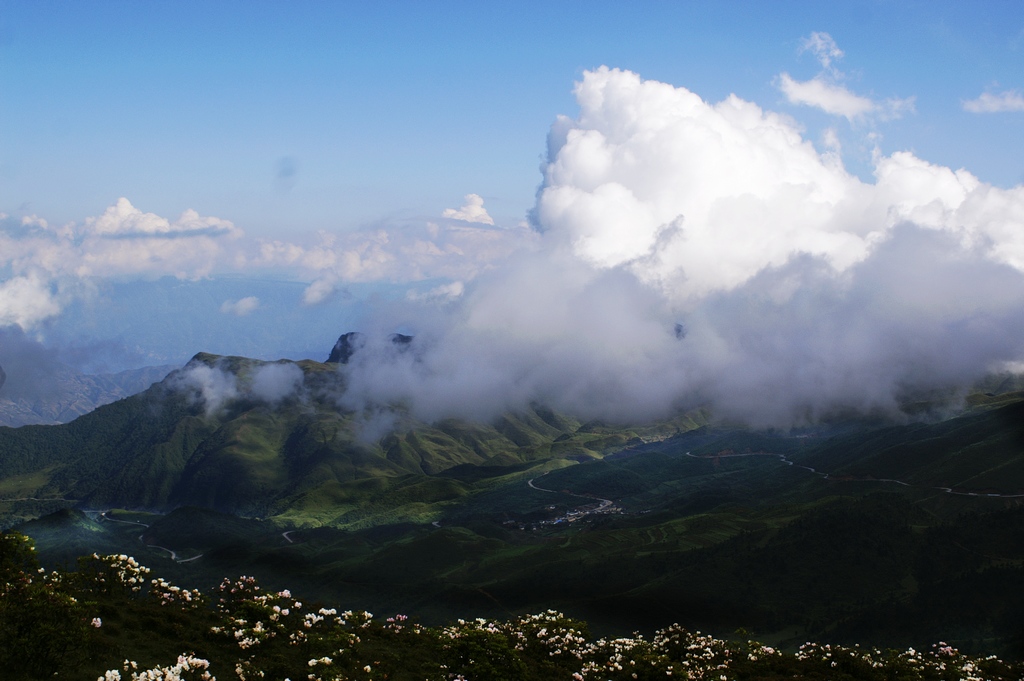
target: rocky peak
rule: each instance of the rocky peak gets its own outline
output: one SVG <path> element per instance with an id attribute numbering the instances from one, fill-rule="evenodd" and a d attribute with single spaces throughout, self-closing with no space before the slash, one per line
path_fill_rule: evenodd
<path id="1" fill-rule="evenodd" d="M 341 335 L 332 349 L 326 362 L 328 363 L 347 364 L 354 353 L 366 343 L 365 335 L 359 332 L 352 331 Z M 391 343 L 396 346 L 407 346 L 412 342 L 413 336 L 393 332 L 388 338 Z"/>

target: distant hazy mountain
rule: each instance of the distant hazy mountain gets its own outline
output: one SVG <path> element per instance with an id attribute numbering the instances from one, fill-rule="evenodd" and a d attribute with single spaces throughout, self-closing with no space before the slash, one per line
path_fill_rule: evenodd
<path id="1" fill-rule="evenodd" d="M 191 282 L 168 277 L 152 281 L 104 284 L 99 296 L 72 301 L 48 327 L 47 336 L 49 346 L 117 347 L 120 354 L 105 353 L 104 363 L 114 371 L 146 365 L 183 364 L 200 349 L 217 354 L 235 354 L 270 360 L 286 357 L 322 359 L 322 354 L 337 337 L 339 328 L 360 328 L 369 303 L 404 299 L 410 289 L 427 290 L 437 283 L 432 280 L 410 285 L 376 284 L 349 284 L 313 308 L 303 303 L 303 294 L 309 283 L 222 276 Z M 243 299 L 254 303 L 251 307 L 240 309 L 232 305 Z"/>
<path id="2" fill-rule="evenodd" d="M 3 390 L 3 381 L 0 381 L 0 426 L 45 425 L 66 423 L 101 406 L 143 391 L 163 379 L 175 366 L 155 366 L 129 370 L 116 373 L 91 375 L 78 373 L 69 367 L 59 364 L 50 368 L 45 378 L 45 384 L 32 391 L 21 391 L 13 395 Z"/>

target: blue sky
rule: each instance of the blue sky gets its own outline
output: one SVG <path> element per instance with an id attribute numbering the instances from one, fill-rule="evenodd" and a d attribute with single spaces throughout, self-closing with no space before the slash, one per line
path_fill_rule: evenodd
<path id="1" fill-rule="evenodd" d="M 88 370 L 184 361 L 197 351 L 321 359 L 341 332 L 413 333 L 421 344 L 414 367 L 390 360 L 352 370 L 353 401 L 421 405 L 421 417 L 487 416 L 537 399 L 593 418 L 645 418 L 701 403 L 762 426 L 812 421 L 836 410 L 893 411 L 908 394 L 966 385 L 987 372 L 1024 369 L 1024 221 L 1024 6 L 1019 2 L 682 2 L 352 3 L 334 2 L 0 2 L 0 340 L 0 364 L 11 361 L 10 338 L 44 345 Z"/>
<path id="2" fill-rule="evenodd" d="M 800 52 L 800 41 L 815 31 L 828 32 L 846 54 L 840 62 L 851 90 L 881 97 L 915 97 L 915 114 L 874 126 L 883 151 L 909 149 L 937 164 L 967 168 L 986 181 L 1005 187 L 1024 181 L 1024 160 L 1006 150 L 1024 147 L 1024 115 L 970 115 L 960 104 L 985 92 L 1024 88 L 1024 11 L 1018 2 L 643 3 L 633 9 L 602 2 L 484 3 L 305 3 L 5 2 L 0 13 L 0 209 L 9 214 L 36 213 L 53 222 L 82 221 L 124 195 L 143 210 L 169 216 L 190 208 L 230 220 L 252 234 L 360 227 L 378 221 L 432 217 L 470 191 L 486 197 L 490 212 L 504 224 L 520 220 L 533 203 L 546 131 L 556 115 L 576 112 L 571 86 L 584 70 L 606 64 L 689 89 L 711 102 L 733 94 L 796 117 L 812 132 L 826 122 L 812 110 L 789 104 L 775 85 L 781 71 L 807 79 L 819 70 L 813 55 Z M 842 132 L 851 139 L 845 151 L 850 169 L 869 173 L 865 126 Z"/>

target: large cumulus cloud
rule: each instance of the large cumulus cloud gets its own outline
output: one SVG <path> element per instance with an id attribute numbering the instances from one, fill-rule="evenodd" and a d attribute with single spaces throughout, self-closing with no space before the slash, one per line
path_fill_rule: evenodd
<path id="1" fill-rule="evenodd" d="M 718 415 L 760 425 L 793 425 L 851 412 L 899 415 L 909 401 L 956 394 L 987 371 L 1024 362 L 1024 187 L 995 188 L 965 170 L 938 166 L 907 151 L 874 155 L 872 180 L 861 179 L 845 169 L 837 143 L 817 149 L 793 119 L 733 95 L 715 104 L 680 86 L 642 79 L 637 73 L 604 67 L 584 73 L 575 90 L 580 112 L 557 119 L 550 131 L 540 187 L 530 217 L 533 228 L 492 226 L 481 196 L 468 194 L 464 205 L 413 225 L 387 225 L 289 240 L 252 240 L 228 221 L 187 211 L 175 221 L 143 212 L 122 198 L 99 216 L 57 228 L 34 216 L 0 219 L 0 325 L 39 330 L 72 296 L 88 294 L 97 278 L 170 275 L 192 279 L 222 272 L 276 273 L 309 282 L 299 303 L 320 305 L 350 282 L 439 281 L 403 301 L 381 304 L 363 329 L 367 343 L 343 370 L 347 375 L 342 407 L 361 410 L 377 423 L 388 422 L 387 407 L 400 402 L 428 421 L 454 415 L 484 420 L 535 401 L 587 418 L 633 421 L 666 416 L 679 409 L 709 405 Z M 842 52 L 822 33 L 806 44 L 822 64 L 821 82 L 838 88 L 842 77 L 834 65 Z M 210 406 L 238 387 L 198 374 L 192 389 Z M 259 384 L 271 402 L 294 387 L 293 375 L 268 374 Z M 221 311 L 261 316 L 254 296 L 226 300 Z M 397 330 L 417 337 L 402 349 L 387 340 Z M 881 121 L 881 103 L 871 99 L 871 114 Z"/>
<path id="2" fill-rule="evenodd" d="M 834 154 L 820 154 L 791 120 L 733 96 L 713 105 L 686 89 L 642 79 L 635 73 L 604 68 L 586 74 L 576 89 L 582 112 L 576 119 L 560 118 L 552 130 L 544 184 L 537 201 L 536 217 L 541 227 L 569 244 L 574 253 L 599 267 L 628 266 L 644 280 L 664 284 L 669 295 L 681 301 L 739 285 L 767 266 L 783 265 L 798 253 L 818 256 L 840 271 L 864 259 L 895 225 L 908 221 L 957 234 L 964 241 L 989 240 L 992 259 L 1023 267 L 1024 189 L 1002 190 L 983 183 L 966 171 L 934 166 L 905 151 L 876 159 L 875 183 L 865 183 L 847 172 Z"/>
<path id="3" fill-rule="evenodd" d="M 603 67 L 586 73 L 576 87 L 579 115 L 559 118 L 552 128 L 533 220 L 543 236 L 539 247 L 470 282 L 460 299 L 431 308 L 389 310 L 379 318 L 378 338 L 400 322 L 417 331 L 416 351 L 397 353 L 384 341 L 350 365 L 347 406 L 401 402 L 428 419 L 460 414 L 481 418 L 536 400 L 587 417 L 632 420 L 664 416 L 677 409 L 707 404 L 722 416 L 760 425 L 793 425 L 847 412 L 899 414 L 902 404 L 922 396 L 950 395 L 988 371 L 1024 356 L 1024 187 L 1000 190 L 966 172 L 933 165 L 907 152 L 876 156 L 874 182 L 865 182 L 847 172 L 833 150 L 817 151 L 792 120 L 734 96 L 712 105 L 684 88 L 642 79 L 636 73 Z"/>

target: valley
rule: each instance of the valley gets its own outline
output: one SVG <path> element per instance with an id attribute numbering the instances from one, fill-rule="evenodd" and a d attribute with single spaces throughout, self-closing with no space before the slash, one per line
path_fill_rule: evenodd
<path id="1" fill-rule="evenodd" d="M 807 640 L 892 646 L 948 641 L 967 651 L 990 651 L 1014 658 L 1024 653 L 1024 542 L 1024 402 L 1016 392 L 975 398 L 954 418 L 927 422 L 836 424 L 789 434 L 715 425 L 700 411 L 637 427 L 582 422 L 537 406 L 484 425 L 455 421 L 422 424 L 395 410 L 395 430 L 375 441 L 359 439 L 360 414 L 339 410 L 334 395 L 345 370 L 314 362 L 276 363 L 203 355 L 150 390 L 99 409 L 65 426 L 0 429 L 0 519 L 35 539 L 43 565 L 61 568 L 92 552 L 130 555 L 186 588 L 212 588 L 228 575 L 253 575 L 270 588 L 299 590 L 321 602 L 380 612 L 403 612 L 430 624 L 468 617 L 507 617 L 554 608 L 588 621 L 595 632 L 616 635 L 671 625 L 727 635 L 740 628 L 773 645 L 792 646 Z M 234 396 L 214 409 L 186 379 L 189 371 L 234 377 Z M 250 388 L 267 367 L 283 366 L 297 378 L 291 393 L 270 404 Z"/>

